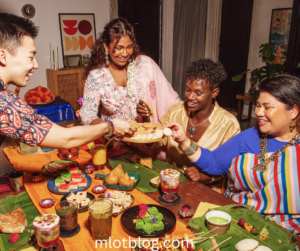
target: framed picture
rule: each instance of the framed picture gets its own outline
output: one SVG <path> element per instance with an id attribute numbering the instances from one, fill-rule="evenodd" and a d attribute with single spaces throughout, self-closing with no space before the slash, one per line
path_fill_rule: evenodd
<path id="1" fill-rule="evenodd" d="M 66 65 L 66 68 L 76 68 L 81 67 L 83 66 L 81 56 L 82 55 L 78 54 L 76 55 L 65 55 L 64 57 L 64 61 Z"/>
<path id="2" fill-rule="evenodd" d="M 272 14 L 270 32 L 270 37 L 269 42 L 275 44 L 274 55 L 275 53 L 277 63 L 283 63 L 285 60 L 285 56 L 281 53 L 287 51 L 289 39 L 292 15 L 292 8 L 285 8 L 283 9 L 274 9 L 272 10 Z"/>
<path id="3" fill-rule="evenodd" d="M 93 45 L 96 39 L 95 20 L 93 13 L 78 14 L 64 13 L 58 13 L 59 17 L 60 29 L 62 48 L 63 57 L 65 60 L 65 56 L 80 54 L 81 55 L 86 54 L 90 54 L 93 49 Z M 64 59 L 64 67 L 68 66 L 67 65 Z"/>

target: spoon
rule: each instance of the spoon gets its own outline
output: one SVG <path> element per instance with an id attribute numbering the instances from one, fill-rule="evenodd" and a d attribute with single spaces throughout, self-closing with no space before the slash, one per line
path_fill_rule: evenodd
<path id="1" fill-rule="evenodd" d="M 33 246 L 36 242 L 37 241 L 36 236 L 35 234 L 31 235 L 27 242 L 27 243 L 20 245 L 17 247 L 9 251 L 14 251 L 23 246 L 29 244 L 27 245 L 32 245 Z"/>

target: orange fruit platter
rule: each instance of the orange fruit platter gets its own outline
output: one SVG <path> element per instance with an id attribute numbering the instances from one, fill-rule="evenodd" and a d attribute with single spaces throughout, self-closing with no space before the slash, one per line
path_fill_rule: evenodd
<path id="1" fill-rule="evenodd" d="M 138 143 L 153 143 L 161 140 L 165 137 L 164 132 L 162 129 L 157 128 L 156 124 L 150 122 L 140 123 L 137 122 L 133 120 L 126 121 L 137 129 L 136 130 L 132 136 L 127 135 L 122 139 L 129 142 Z"/>
<path id="2" fill-rule="evenodd" d="M 26 94 L 24 95 L 25 99 L 25 101 L 29 104 L 35 105 L 46 104 L 53 102 L 55 99 L 55 95 L 52 93 L 51 93 L 50 89 L 49 89 L 45 87 L 39 86 L 35 88 L 28 90 Z"/>

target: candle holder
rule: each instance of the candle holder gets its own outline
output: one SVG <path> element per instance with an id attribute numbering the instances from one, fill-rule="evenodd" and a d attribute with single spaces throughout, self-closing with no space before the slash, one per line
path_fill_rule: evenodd
<path id="1" fill-rule="evenodd" d="M 191 206 L 189 205 L 184 205 L 180 207 L 179 212 L 179 216 L 182 218 L 188 218 L 192 216 L 193 216 L 193 211 Z"/>
<path id="2" fill-rule="evenodd" d="M 88 174 L 92 174 L 94 172 L 94 168 L 93 164 L 88 164 L 86 165 L 85 165 L 84 169 L 84 173 Z"/>

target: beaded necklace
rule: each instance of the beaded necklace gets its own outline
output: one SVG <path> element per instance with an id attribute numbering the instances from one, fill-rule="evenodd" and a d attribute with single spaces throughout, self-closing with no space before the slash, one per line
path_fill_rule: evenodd
<path id="1" fill-rule="evenodd" d="M 260 154 L 255 158 L 261 161 L 261 162 L 253 167 L 254 170 L 263 172 L 266 171 L 268 165 L 271 161 L 275 161 L 276 159 L 276 157 L 280 157 L 281 156 L 281 152 L 285 152 L 287 147 L 292 146 L 293 146 L 300 143 L 300 133 L 297 133 L 290 141 L 279 150 L 275 151 L 270 157 L 266 159 L 265 156 L 267 148 L 268 135 L 266 134 L 262 134 L 262 138 L 259 138 L 260 142 L 257 144 L 261 145 Z"/>

